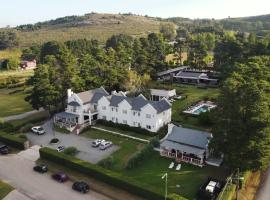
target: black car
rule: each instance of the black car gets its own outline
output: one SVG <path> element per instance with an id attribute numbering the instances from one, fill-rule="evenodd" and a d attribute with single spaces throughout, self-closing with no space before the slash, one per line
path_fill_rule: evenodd
<path id="1" fill-rule="evenodd" d="M 82 181 L 78 181 L 74 183 L 72 187 L 72 189 L 82 193 L 86 193 L 88 192 L 90 188 L 88 184 L 86 182 Z"/>
<path id="2" fill-rule="evenodd" d="M 34 171 L 41 173 L 46 173 L 48 171 L 48 167 L 47 166 L 42 164 L 43 165 L 38 165 L 34 167 L 33 168 Z"/>
<path id="3" fill-rule="evenodd" d="M 8 146 L 4 145 L 5 144 L 0 144 L 0 154 L 5 155 L 9 153 L 9 149 Z"/>
<path id="4" fill-rule="evenodd" d="M 62 172 L 59 172 L 54 174 L 53 173 L 52 178 L 57 181 L 62 183 L 67 181 L 69 179 L 67 175 L 66 174 Z"/>

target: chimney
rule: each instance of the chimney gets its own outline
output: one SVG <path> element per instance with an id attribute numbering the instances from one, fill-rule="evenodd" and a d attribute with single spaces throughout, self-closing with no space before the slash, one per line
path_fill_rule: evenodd
<path id="1" fill-rule="evenodd" d="M 117 94 L 116 90 L 115 90 L 111 92 L 111 95 L 116 95 Z"/>
<path id="2" fill-rule="evenodd" d="M 68 98 L 71 97 L 71 96 L 73 93 L 71 89 L 68 89 L 67 92 L 67 96 Z"/>

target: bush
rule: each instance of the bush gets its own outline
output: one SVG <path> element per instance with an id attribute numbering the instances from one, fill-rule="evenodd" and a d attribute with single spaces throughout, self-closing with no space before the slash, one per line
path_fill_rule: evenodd
<path id="1" fill-rule="evenodd" d="M 139 166 L 140 165 L 151 156 L 154 154 L 154 149 L 153 142 L 148 143 L 150 144 L 145 145 L 145 147 L 129 159 L 126 166 L 126 169 L 133 169 Z"/>
<path id="2" fill-rule="evenodd" d="M 150 140 L 150 144 L 154 147 L 155 147 L 155 148 L 160 146 L 160 141 L 158 137 L 154 137 L 154 138 Z"/>
<path id="3" fill-rule="evenodd" d="M 27 139 L 27 136 L 24 134 L 20 135 L 17 137 L 24 139 L 28 140 Z"/>
<path id="4" fill-rule="evenodd" d="M 64 166 L 73 170 L 80 172 L 104 182 L 128 191 L 133 193 L 133 194 L 141 196 L 149 200 L 162 200 L 164 199 L 163 195 L 154 192 L 146 188 L 141 188 L 140 183 L 129 177 L 123 175 L 119 173 L 111 171 L 90 163 L 81 160 L 74 157 L 59 153 L 52 149 L 44 147 L 40 149 L 40 155 L 42 159 L 46 159 L 48 160 Z"/>
<path id="5" fill-rule="evenodd" d="M 6 144 L 19 149 L 24 150 L 25 148 L 25 142 L 28 140 L 24 138 L 16 137 L 16 136 L 1 132 L 0 133 L 0 141 Z"/>
<path id="6" fill-rule="evenodd" d="M 102 160 L 97 164 L 100 166 L 107 169 L 112 169 L 114 161 L 114 160 L 113 156 L 109 156 L 108 158 Z"/>
<path id="7" fill-rule="evenodd" d="M 31 123 L 29 123 L 20 128 L 20 132 L 25 133 L 25 132 L 29 132 L 34 125 Z"/>
<path id="8" fill-rule="evenodd" d="M 203 113 L 202 113 L 198 116 L 198 120 L 201 125 L 210 126 L 214 124 L 213 117 L 213 116 L 212 112 L 208 111 Z"/>
<path id="9" fill-rule="evenodd" d="M 0 122 L 0 130 L 4 132 L 11 132 L 15 131 L 15 129 L 13 125 L 8 123 L 2 122 Z"/>
<path id="10" fill-rule="evenodd" d="M 74 156 L 78 153 L 78 151 L 76 147 L 69 147 L 65 149 L 63 153 L 67 155 Z"/>

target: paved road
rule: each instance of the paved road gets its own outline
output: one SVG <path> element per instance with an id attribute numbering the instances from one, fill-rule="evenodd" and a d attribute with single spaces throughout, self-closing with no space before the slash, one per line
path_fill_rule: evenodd
<path id="1" fill-rule="evenodd" d="M 14 120 L 19 120 L 27 117 L 40 112 L 44 111 L 44 109 L 39 109 L 41 110 L 35 110 L 23 113 L 18 115 L 14 115 L 6 117 L 3 118 L 3 121 L 6 122 Z"/>
<path id="2" fill-rule="evenodd" d="M 68 147 L 72 146 L 76 147 L 79 151 L 79 153 L 75 156 L 77 157 L 88 162 L 95 164 L 107 157 L 117 150 L 119 149 L 119 147 L 115 145 L 105 150 L 99 150 L 99 148 L 93 148 L 91 145 L 93 139 L 87 138 L 85 137 L 72 134 L 55 133 L 56 137 L 60 140 L 60 144 L 54 145 L 49 144 L 50 140 L 54 137 L 54 134 L 52 128 L 52 123 L 51 121 L 47 121 L 43 126 L 46 132 L 46 134 L 39 136 L 35 134 L 31 133 L 28 133 L 27 136 L 29 140 L 32 144 L 37 145 L 46 146 L 54 149 L 58 147 L 59 146 L 63 146 Z"/>
<path id="3" fill-rule="evenodd" d="M 0 179 L 3 180 L 11 185 L 19 191 L 17 195 L 15 194 L 11 194 L 4 200 L 22 200 L 26 199 L 37 200 L 109 200 L 111 199 L 98 193 L 91 191 L 87 194 L 81 194 L 71 189 L 72 183 L 68 182 L 63 184 L 58 183 L 54 181 L 50 178 L 50 174 L 41 174 L 35 173 L 32 169 L 35 163 L 32 161 L 38 158 L 37 147 L 35 147 L 26 151 L 21 152 L 17 154 L 6 156 L 0 156 Z M 20 199 L 19 194 L 25 197 L 24 199 Z"/>
<path id="4" fill-rule="evenodd" d="M 259 189 L 255 199 L 258 200 L 270 200 L 270 166 L 263 176 L 263 178 L 261 186 Z"/>

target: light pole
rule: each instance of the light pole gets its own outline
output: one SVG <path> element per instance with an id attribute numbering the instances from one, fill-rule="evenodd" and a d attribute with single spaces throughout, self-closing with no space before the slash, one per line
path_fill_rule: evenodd
<path id="1" fill-rule="evenodd" d="M 168 186 L 167 188 L 168 177 L 168 173 L 165 173 L 162 177 L 162 179 L 165 179 L 165 200 L 167 199 L 167 190 Z"/>

